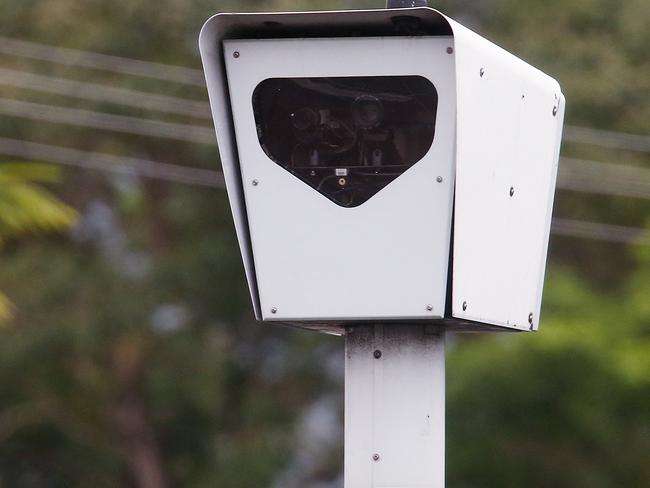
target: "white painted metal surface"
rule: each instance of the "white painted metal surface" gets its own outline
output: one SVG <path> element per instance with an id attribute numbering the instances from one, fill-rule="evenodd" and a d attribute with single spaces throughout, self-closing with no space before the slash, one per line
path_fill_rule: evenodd
<path id="1" fill-rule="evenodd" d="M 219 28 L 219 16 L 214 16 L 206 22 L 200 33 L 199 43 L 216 133 L 223 172 L 237 236 L 256 318 L 261 321 L 258 288 L 250 245 L 249 227 L 245 217 L 245 210 L 232 117 L 225 73 L 222 67 L 223 53 L 222 36 L 226 33 Z"/>
<path id="2" fill-rule="evenodd" d="M 346 338 L 345 411 L 345 487 L 353 488 L 445 488 L 445 356 L 444 337 L 439 330 L 429 330 L 423 325 L 376 325 L 355 327 Z M 375 351 L 381 352 L 381 357 L 375 358 Z"/>
<path id="3" fill-rule="evenodd" d="M 536 69 L 429 7 L 412 9 L 329 12 L 304 12 L 265 14 L 221 14 L 210 19 L 203 28 L 200 43 L 225 176 L 257 318 L 262 318 L 258 290 L 272 290 L 263 303 L 264 318 L 284 321 L 368 318 L 413 318 L 410 311 L 420 306 L 419 317 L 436 317 L 440 312 L 437 302 L 431 315 L 421 313 L 423 294 L 410 294 L 411 276 L 392 265 L 402 259 L 405 267 L 414 266 L 421 249 L 384 263 L 381 276 L 370 274 L 366 282 L 388 281 L 389 274 L 396 273 L 389 286 L 393 294 L 388 301 L 385 295 L 377 296 L 370 310 L 359 295 L 360 267 L 343 267 L 334 256 L 339 256 L 343 246 L 326 247 L 331 269 L 323 269 L 329 288 L 325 290 L 336 301 L 360 297 L 358 310 L 348 303 L 332 313 L 327 302 L 302 281 L 303 269 L 287 269 L 281 261 L 256 273 L 259 258 L 251 242 L 239 166 L 241 158 L 236 149 L 221 40 L 231 38 L 292 37 L 349 36 L 395 35 L 396 18 L 417 17 L 421 29 L 429 35 L 454 37 L 454 57 L 456 61 L 457 130 L 445 136 L 454 141 L 457 180 L 452 301 L 452 315 L 462 327 L 472 327 L 469 321 L 525 330 L 538 325 L 565 101 L 556 82 Z M 257 278 L 280 269 L 299 293 L 294 297 L 305 305 L 289 311 L 280 302 L 292 299 L 285 293 L 274 294 L 286 284 L 275 282 L 258 283 Z M 367 244 L 381 242 L 369 229 L 386 223 L 375 216 L 357 228 L 343 218 L 344 239 L 350 236 Z M 432 51 L 422 56 L 412 52 L 395 61 L 423 71 L 434 70 Z M 300 219 L 288 235 L 293 241 L 314 244 L 312 227 Z M 413 230 L 391 213 L 395 207 L 388 212 L 396 234 Z M 269 211 L 262 233 L 279 232 Z M 383 50 L 374 46 L 373 51 L 381 54 L 376 64 L 387 70 L 388 59 Z M 395 190 L 416 172 L 412 170 L 384 190 Z M 402 214 L 402 220 L 417 218 L 426 225 L 432 221 L 410 211 Z M 301 260 L 315 257 L 306 248 L 299 251 Z M 398 300 L 409 311 L 396 316 Z M 430 248 L 426 260 L 435 259 L 439 250 Z M 261 196 L 270 189 L 261 184 L 256 195 Z M 332 280 L 336 269 L 347 279 Z M 308 209 L 288 209 L 303 217 Z M 417 238 L 422 243 L 421 235 L 405 234 L 407 240 Z M 278 313 L 269 317 L 269 308 L 277 307 Z M 366 206 L 346 210 L 352 215 Z M 380 206 L 376 196 L 367 204 Z M 419 179 L 414 190 L 423 190 Z M 415 277 L 421 284 L 427 280 L 422 276 Z M 321 209 L 316 203 L 309 211 Z M 311 190 L 305 186 L 299 193 Z"/>
<path id="4" fill-rule="evenodd" d="M 225 41 L 225 56 L 245 200 L 262 313 L 266 321 L 442 318 L 444 314 L 452 212 L 455 103 L 454 62 L 447 49 L 453 46 L 451 38 L 403 38 L 239 40 Z M 252 105 L 252 93 L 261 81 L 271 78 L 359 76 L 419 75 L 431 80 L 438 93 L 436 132 L 432 147 L 423 159 L 361 206 L 353 208 L 340 207 L 273 162 L 265 153 L 258 140 Z"/>
<path id="5" fill-rule="evenodd" d="M 557 81 L 455 22 L 449 20 L 454 32 L 457 54 L 456 69 L 458 100 L 456 201 L 454 235 L 453 316 L 478 322 L 525 329 L 538 327 L 552 212 L 564 110 L 564 99 Z"/>

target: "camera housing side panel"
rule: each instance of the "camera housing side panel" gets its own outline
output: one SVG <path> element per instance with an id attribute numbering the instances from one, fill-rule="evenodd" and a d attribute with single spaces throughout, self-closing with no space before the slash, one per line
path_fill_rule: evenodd
<path id="1" fill-rule="evenodd" d="M 545 74 L 466 28 L 450 20 L 455 36 L 457 58 L 458 108 L 457 170 L 454 236 L 453 299 L 453 318 L 497 325 L 519 330 L 534 330 L 538 328 L 564 113 L 564 98 L 557 82 Z"/>
<path id="2" fill-rule="evenodd" d="M 237 162 L 238 158 L 224 63 L 222 38 L 229 22 L 235 22 L 236 16 L 219 14 L 212 17 L 204 24 L 199 37 L 199 45 L 218 144 L 219 155 L 236 232 L 255 316 L 257 320 L 262 320 L 258 289 L 252 252 L 240 173 Z"/>
<path id="3" fill-rule="evenodd" d="M 444 317 L 453 200 L 456 102 L 453 45 L 451 37 L 377 38 L 224 40 L 224 52 L 244 195 L 263 319 L 282 322 L 429 319 Z M 414 148 L 413 134 L 425 134 L 433 122 L 434 134 L 429 146 Z M 435 98 L 428 85 L 435 87 Z"/>

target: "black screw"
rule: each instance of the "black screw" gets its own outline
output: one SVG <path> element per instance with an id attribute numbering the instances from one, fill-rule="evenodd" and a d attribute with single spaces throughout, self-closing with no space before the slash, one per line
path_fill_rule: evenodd
<path id="1" fill-rule="evenodd" d="M 462 306 L 463 311 L 466 311 L 468 307 L 468 303 L 465 301 Z"/>
<path id="2" fill-rule="evenodd" d="M 235 51 L 233 54 L 234 59 L 235 58 L 239 58 L 240 57 L 240 53 L 239 51 Z"/>
<path id="3" fill-rule="evenodd" d="M 513 186 L 512 188 L 511 186 L 510 191 L 509 193 L 511 197 L 513 197 L 515 193 L 515 190 Z"/>
<path id="4" fill-rule="evenodd" d="M 553 109 L 552 114 L 553 112 L 553 116 L 556 116 L 559 110 L 557 106 L 556 105 Z"/>
<path id="5" fill-rule="evenodd" d="M 485 73 L 485 69 L 483 68 L 481 68 L 480 71 L 480 77 L 483 77 Z"/>
<path id="6" fill-rule="evenodd" d="M 372 459 L 376 462 L 377 462 L 381 459 L 380 458 L 379 454 L 373 454 Z"/>
<path id="7" fill-rule="evenodd" d="M 376 359 L 380 359 L 382 356 L 382 352 L 379 350 L 375 350 L 373 354 L 374 358 Z"/>
<path id="8" fill-rule="evenodd" d="M 452 47 L 448 47 L 446 50 L 446 51 L 448 54 L 452 54 L 453 53 L 453 49 Z"/>

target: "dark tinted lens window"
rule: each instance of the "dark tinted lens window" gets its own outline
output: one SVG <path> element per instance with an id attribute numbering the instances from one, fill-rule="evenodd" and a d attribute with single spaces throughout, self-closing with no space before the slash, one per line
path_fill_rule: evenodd
<path id="1" fill-rule="evenodd" d="M 266 154 L 275 162 L 341 206 L 352 207 L 362 204 L 424 157 L 433 143 L 437 105 L 437 91 L 431 82 L 420 76 L 391 76 L 387 77 L 282 78 L 264 80 L 255 90 L 253 104 L 259 140 Z"/>

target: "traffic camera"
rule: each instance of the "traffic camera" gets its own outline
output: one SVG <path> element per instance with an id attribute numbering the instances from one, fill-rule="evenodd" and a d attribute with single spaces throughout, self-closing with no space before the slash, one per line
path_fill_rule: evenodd
<path id="1" fill-rule="evenodd" d="M 200 45 L 225 179 L 256 317 L 262 321 L 286 323 L 336 333 L 359 321 L 434 322 L 458 329 L 534 330 L 538 327 L 565 104 L 557 81 L 432 8 L 421 8 L 328 12 L 220 14 L 209 19 L 201 31 Z"/>

